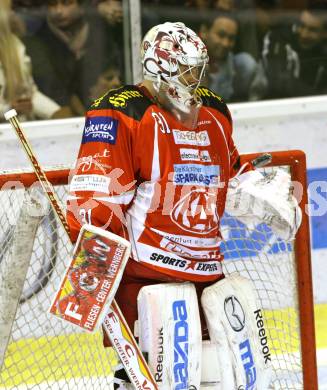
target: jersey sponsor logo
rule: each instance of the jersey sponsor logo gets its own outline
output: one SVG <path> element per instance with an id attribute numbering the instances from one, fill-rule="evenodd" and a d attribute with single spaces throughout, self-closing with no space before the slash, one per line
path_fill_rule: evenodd
<path id="1" fill-rule="evenodd" d="M 242 363 L 244 368 L 246 381 L 246 385 L 245 390 L 252 390 L 256 389 L 256 368 L 254 362 L 253 355 L 252 353 L 249 339 L 246 339 L 245 341 L 239 344 L 239 347 L 241 354 Z"/>
<path id="2" fill-rule="evenodd" d="M 77 175 L 73 176 L 70 186 L 70 192 L 87 191 L 99 192 L 104 193 L 109 193 L 109 188 L 110 178 L 102 175 L 98 175 L 94 174 L 92 175 L 86 174 L 88 175 Z"/>
<path id="3" fill-rule="evenodd" d="M 221 240 L 218 236 L 216 237 L 195 237 L 187 235 L 188 236 L 180 235 L 176 235 L 156 229 L 152 228 L 151 230 L 160 235 L 165 239 L 175 243 L 188 246 L 188 247 L 199 248 L 217 247 L 221 245 Z"/>
<path id="4" fill-rule="evenodd" d="M 205 261 L 189 260 L 181 258 L 176 254 L 175 256 L 169 252 L 165 252 L 159 249 L 155 249 L 141 243 L 137 245 L 137 250 L 143 255 L 138 260 L 153 265 L 166 269 L 170 269 L 175 271 L 201 275 L 217 275 L 222 273 L 222 268 L 220 260 L 209 261 L 211 260 Z"/>
<path id="5" fill-rule="evenodd" d="M 174 364 L 173 368 L 174 376 L 174 390 L 187 390 L 188 386 L 189 376 L 188 371 L 189 349 L 189 337 L 188 316 L 186 304 L 185 300 L 179 300 L 174 302 L 173 303 L 172 308 L 174 323 Z"/>
<path id="6" fill-rule="evenodd" d="M 198 126 L 211 124 L 213 122 L 210 120 L 201 120 L 203 121 L 199 121 L 197 124 Z"/>
<path id="7" fill-rule="evenodd" d="M 244 329 L 245 325 L 245 314 L 243 309 L 242 306 L 237 298 L 233 295 L 232 295 L 228 297 L 227 297 L 224 302 L 224 310 L 229 323 L 232 328 L 235 332 L 239 332 Z"/>
<path id="8" fill-rule="evenodd" d="M 201 146 L 206 146 L 210 145 L 210 141 L 209 136 L 207 131 L 205 130 L 199 132 L 193 131 L 184 131 L 176 129 L 172 129 L 173 133 L 174 140 L 176 144 L 183 144 Z"/>
<path id="9" fill-rule="evenodd" d="M 192 185 L 212 187 L 218 187 L 219 183 L 220 173 L 220 165 L 212 165 L 188 164 L 174 164 L 174 168 L 173 183 L 176 185 Z"/>
<path id="10" fill-rule="evenodd" d="M 206 150 L 191 149 L 181 148 L 180 151 L 180 156 L 182 161 L 192 161 L 207 162 L 211 162 L 211 159 L 208 151 Z"/>
<path id="11" fill-rule="evenodd" d="M 184 268 L 186 266 L 187 262 L 186 260 L 177 259 L 169 256 L 166 256 L 155 252 L 151 254 L 150 259 L 150 260 L 158 262 L 176 267 Z"/>
<path id="12" fill-rule="evenodd" d="M 221 273 L 221 267 L 220 263 L 216 261 L 217 262 L 193 262 L 190 264 L 189 265 L 187 269 L 191 268 L 201 272 L 204 273 L 212 273 L 217 274 L 218 272 Z"/>
<path id="13" fill-rule="evenodd" d="M 91 106 L 93 108 L 97 108 L 101 103 L 105 97 L 108 93 L 107 91 L 105 94 L 98 98 L 94 100 Z"/>
<path id="14" fill-rule="evenodd" d="M 218 223 L 219 217 L 218 217 L 216 201 L 217 199 L 217 193 L 213 193 L 202 190 L 192 190 L 191 192 L 183 197 L 176 203 L 171 212 L 170 216 L 173 222 L 179 227 L 188 232 L 204 235 L 218 229 Z"/>
<path id="15" fill-rule="evenodd" d="M 110 155 L 110 151 L 109 150 L 105 148 L 102 152 L 98 152 L 94 155 L 84 156 L 78 159 L 77 164 L 77 168 L 82 170 L 82 172 L 86 172 L 90 170 L 93 166 L 96 168 L 101 168 L 99 169 L 106 168 L 108 169 L 112 167 L 111 166 L 102 162 L 102 159 L 108 159 Z"/>
<path id="16" fill-rule="evenodd" d="M 118 120 L 111 117 L 101 116 L 96 117 L 88 117 L 86 120 L 82 141 L 82 145 L 89 142 L 102 142 L 111 144 L 115 144 L 117 135 L 118 124 Z"/>
<path id="17" fill-rule="evenodd" d="M 194 250 L 190 248 L 177 243 L 166 239 L 167 238 L 163 238 L 160 242 L 160 247 L 170 252 L 173 252 L 180 256 L 189 258 L 202 260 L 206 259 L 210 260 L 211 259 L 219 259 L 221 256 L 218 248 L 213 248 L 205 250 Z"/>
<path id="18" fill-rule="evenodd" d="M 222 99 L 219 95 L 216 94 L 212 91 L 207 88 L 203 87 L 199 87 L 201 88 L 197 88 L 196 93 L 198 96 L 203 97 L 212 97 L 220 101 L 221 103 Z"/>
<path id="19" fill-rule="evenodd" d="M 136 98 L 142 98 L 143 96 L 139 91 L 131 90 L 127 90 L 119 93 L 115 93 L 114 95 L 109 96 L 108 100 L 110 104 L 117 108 L 122 108 L 126 107 L 126 102 L 131 99 Z"/>

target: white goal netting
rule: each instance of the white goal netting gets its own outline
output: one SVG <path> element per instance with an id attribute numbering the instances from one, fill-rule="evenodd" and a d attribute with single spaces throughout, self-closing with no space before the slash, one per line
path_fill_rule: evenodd
<path id="1" fill-rule="evenodd" d="M 111 389 L 113 367 L 118 363 L 116 353 L 110 348 L 103 349 L 101 332 L 94 334 L 86 334 L 48 314 L 48 310 L 59 282 L 70 259 L 71 245 L 53 212 L 49 206 L 48 212 L 39 220 L 23 290 L 10 333 L 8 344 L 0 373 L 0 389 Z M 281 241 L 264 225 L 246 226 L 225 214 L 222 224 L 222 232 L 225 241 L 223 247 L 225 255 L 224 268 L 226 273 L 239 272 L 253 281 L 265 312 L 266 322 L 265 326 L 269 336 L 269 345 L 273 360 L 274 374 L 270 389 L 303 389 L 303 373 L 299 319 L 298 291 L 293 243 Z M 0 190 L 0 266 L 10 259 L 16 227 L 24 197 L 24 189 L 12 189 Z M 67 193 L 67 186 L 56 184 L 55 189 L 64 206 Z M 6 309 L 0 307 L 0 315 L 6 315 Z M 21 269 L 12 270 L 19 275 Z"/>
<path id="2" fill-rule="evenodd" d="M 31 259 L 15 319 L 12 327 L 10 340 L 0 375 L 0 386 L 9 389 L 95 389 L 108 388 L 112 380 L 112 371 L 117 363 L 116 353 L 110 348 L 102 348 L 102 333 L 90 334 L 79 332 L 77 328 L 48 314 L 49 307 L 66 267 L 70 261 L 72 245 L 50 207 L 48 212 L 40 221 L 34 241 L 33 253 Z M 24 189 L 0 191 L 0 263 L 8 261 L 11 255 L 11 244 L 14 232 L 24 197 Z M 59 198 L 65 205 L 66 186 L 55 186 Z M 21 269 L 16 269 L 18 275 Z"/>

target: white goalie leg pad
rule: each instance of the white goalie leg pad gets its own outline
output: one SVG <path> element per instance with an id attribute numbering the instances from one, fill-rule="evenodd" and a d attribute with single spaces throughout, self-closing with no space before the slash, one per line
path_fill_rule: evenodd
<path id="1" fill-rule="evenodd" d="M 202 338 L 198 302 L 195 287 L 190 283 L 170 283 L 168 284 L 160 284 L 143 287 L 140 291 L 138 297 L 138 313 L 139 317 L 138 324 L 139 343 L 142 351 L 147 353 L 149 366 L 161 390 L 170 390 L 175 389 L 182 390 L 187 389 L 200 390 L 201 364 L 201 350 Z"/>
<path id="2" fill-rule="evenodd" d="M 202 343 L 202 352 L 201 375 L 201 383 L 200 390 L 223 390 L 220 385 L 221 381 L 220 377 L 218 353 L 217 351 L 218 345 L 213 343 L 209 340 L 204 340 Z"/>
<path id="3" fill-rule="evenodd" d="M 217 389 L 233 389 L 264 390 L 268 389 L 272 373 L 271 366 L 271 360 L 266 332 L 264 326 L 262 311 L 258 306 L 256 294 L 250 281 L 236 273 L 209 287 L 205 288 L 201 297 L 201 301 L 205 314 L 211 342 L 217 346 L 221 384 Z"/>

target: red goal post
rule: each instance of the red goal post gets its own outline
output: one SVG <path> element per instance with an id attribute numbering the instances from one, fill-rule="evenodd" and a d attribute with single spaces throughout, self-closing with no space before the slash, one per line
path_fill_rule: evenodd
<path id="1" fill-rule="evenodd" d="M 288 265 L 281 265 L 280 270 L 278 263 L 271 265 L 267 264 L 274 255 L 277 244 L 277 252 L 286 245 L 280 242 L 270 243 L 271 234 L 264 245 L 269 247 L 262 255 L 260 243 L 257 258 L 252 253 L 245 261 L 236 253 L 243 253 L 237 248 L 238 240 L 233 238 L 228 239 L 234 248 L 230 256 L 233 261 L 226 260 L 226 272 L 245 272 L 251 279 L 255 279 L 259 274 L 257 285 L 264 302 L 271 300 L 267 308 L 267 312 L 270 317 L 268 321 L 268 326 L 271 330 L 272 345 L 276 345 L 275 351 L 276 363 L 274 388 L 283 389 L 297 389 L 318 390 L 317 375 L 315 337 L 311 263 L 309 219 L 306 210 L 308 204 L 305 155 L 302 151 L 292 150 L 291 151 L 271 152 L 272 160 L 267 169 L 275 167 L 287 167 L 290 171 L 293 182 L 300 183 L 303 189 L 303 193 L 299 200 L 303 216 L 302 223 L 295 240 L 286 256 L 282 257 Z M 7 192 L 9 197 L 5 201 L 0 198 L 0 204 L 3 203 L 4 215 L 14 204 L 14 190 L 10 188 L 10 184 L 20 182 L 26 189 L 37 181 L 36 174 L 27 172 L 7 172 L 0 175 L 0 193 Z M 13 349 L 8 348 L 4 360 L 3 366 L 0 370 L 0 382 L 8 386 L 19 386 L 22 382 L 13 375 L 25 357 L 21 355 L 17 361 L 9 355 Z M 21 345 L 26 338 L 34 340 L 41 336 L 39 331 L 34 335 L 21 330 L 22 317 L 27 310 L 18 310 L 12 328 L 10 345 Z M 95 377 L 107 376 L 101 384 L 96 382 L 92 386 L 88 383 L 87 388 L 94 389 L 110 383 L 108 376 L 116 363 L 116 357 L 112 355 L 108 367 L 98 372 L 84 362 L 80 370 L 84 377 Z M 294 296 L 294 308 L 276 306 L 274 301 L 283 301 L 283 297 L 278 289 L 287 289 L 289 281 L 285 281 L 285 285 L 281 284 L 280 280 L 282 276 L 276 275 L 276 271 L 282 274 L 286 270 L 291 270 L 294 290 L 290 288 L 290 294 Z M 48 179 L 56 188 L 60 190 L 63 203 L 67 188 L 69 169 L 52 169 L 46 172 Z M 50 380 L 42 376 L 42 369 L 36 374 L 37 369 L 33 365 L 33 370 L 28 371 L 28 364 L 38 365 L 38 360 L 33 358 L 33 363 L 25 362 L 28 380 L 31 389 L 38 384 Z M 41 293 L 33 291 L 29 299 L 30 311 L 39 306 L 38 297 Z M 293 329 L 286 321 L 295 322 L 294 329 L 298 328 L 298 340 L 291 341 L 293 334 L 285 335 L 285 327 L 290 328 L 292 334 Z M 47 284 L 43 289 L 55 290 L 57 282 L 51 274 L 48 279 Z M 70 374 L 66 374 L 64 379 L 53 374 L 53 381 L 70 380 L 76 374 L 72 366 Z M 250 161 L 262 153 L 242 155 L 243 161 Z M 261 277 L 261 272 L 258 268 L 260 261 L 268 259 L 262 270 L 268 274 Z M 51 292 L 45 294 L 43 308 L 47 306 L 47 299 L 51 300 Z M 270 283 L 270 278 L 277 281 L 273 287 L 266 289 L 266 285 Z M 41 249 L 35 248 L 35 259 L 31 262 L 38 263 L 37 254 Z M 49 333 L 55 337 L 61 337 L 51 328 Z M 49 329 L 50 325 L 40 324 L 39 328 Z M 60 258 L 60 252 L 56 248 L 58 258 L 57 263 L 64 260 Z M 256 235 L 245 233 L 246 240 Z M 4 216 L 0 214 L 0 225 L 4 225 L 3 220 Z M 282 338 L 290 338 L 290 346 L 286 345 L 289 341 Z M 232 228 L 228 227 L 228 233 L 230 237 Z M 0 247 L 0 261 L 3 256 Z M 4 229 L 0 234 L 0 239 L 4 233 Z M 39 309 L 35 309 L 35 317 L 37 314 Z M 21 305 L 26 304 L 23 298 Z M 288 292 L 285 291 L 286 302 Z M 233 256 L 237 258 L 234 263 Z M 292 364 L 287 361 L 291 359 Z M 79 384 L 80 389 L 84 388 Z"/>
<path id="2" fill-rule="evenodd" d="M 310 230 L 308 212 L 307 174 L 306 157 L 305 152 L 298 150 L 287 151 L 271 152 L 272 156 L 272 162 L 266 166 L 289 166 L 292 182 L 301 183 L 303 190 L 298 199 L 302 212 L 302 222 L 297 234 L 294 247 L 296 262 L 298 291 L 301 291 L 299 295 L 299 310 L 300 324 L 303 376 L 304 390 L 318 390 L 316 347 L 314 317 L 314 307 L 312 277 L 311 260 Z M 250 161 L 257 157 L 257 153 L 243 155 L 244 161 Z"/>

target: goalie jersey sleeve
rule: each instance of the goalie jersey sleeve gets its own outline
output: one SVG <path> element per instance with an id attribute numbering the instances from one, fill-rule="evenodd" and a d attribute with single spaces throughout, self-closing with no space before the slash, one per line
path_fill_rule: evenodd
<path id="1" fill-rule="evenodd" d="M 198 93 L 204 102 L 199 113 L 197 128 L 193 130 L 187 129 L 170 114 L 152 102 L 146 91 L 136 86 L 127 86 L 111 91 L 96 101 L 87 113 L 82 141 L 75 170 L 70 181 L 70 192 L 68 204 L 68 220 L 74 240 L 82 224 L 86 221 L 111 231 L 128 239 L 132 245 L 132 259 L 141 263 L 147 268 L 182 280 L 209 281 L 218 279 L 222 273 L 221 264 L 222 256 L 219 249 L 221 239 L 219 227 L 224 208 L 228 182 L 238 169 L 239 156 L 232 139 L 232 123 L 229 111 L 221 98 L 206 88 L 199 88 Z"/>

